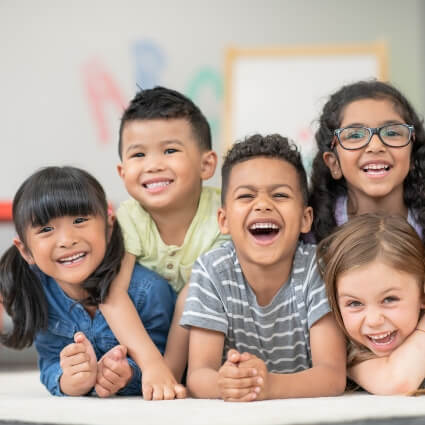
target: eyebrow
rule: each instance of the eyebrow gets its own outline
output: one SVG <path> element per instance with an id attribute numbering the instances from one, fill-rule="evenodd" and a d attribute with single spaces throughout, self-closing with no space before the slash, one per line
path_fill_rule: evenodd
<path id="1" fill-rule="evenodd" d="M 295 191 L 294 190 L 290 185 L 284 183 L 280 183 L 278 184 L 274 184 L 267 186 L 267 189 L 270 190 L 274 190 L 278 188 L 287 188 L 291 190 L 291 191 Z M 258 186 L 250 185 L 239 185 L 234 188 L 233 192 L 235 192 L 238 190 L 242 189 L 249 190 L 254 192 L 258 191 Z"/>
<path id="2" fill-rule="evenodd" d="M 184 144 L 182 141 L 175 139 L 171 139 L 173 140 L 164 140 L 159 142 L 160 145 L 162 146 L 166 146 L 172 144 L 176 144 L 180 146 L 184 146 Z M 147 144 L 139 143 L 135 143 L 128 146 L 125 152 L 127 152 L 138 149 L 145 148 Z"/>
<path id="3" fill-rule="evenodd" d="M 406 124 L 402 121 L 398 120 L 387 120 L 379 123 L 378 127 L 387 126 L 385 125 L 402 124 Z M 352 123 L 349 123 L 345 125 L 341 128 L 354 127 L 367 127 L 368 129 L 368 125 L 364 123 L 356 122 Z"/>
<path id="4" fill-rule="evenodd" d="M 383 296 L 387 294 L 388 293 L 395 291 L 396 292 L 398 292 L 402 289 L 399 287 L 390 287 L 379 294 L 379 296 Z M 338 298 L 348 297 L 357 299 L 359 297 L 345 293 L 340 293 L 342 294 L 338 294 Z"/>

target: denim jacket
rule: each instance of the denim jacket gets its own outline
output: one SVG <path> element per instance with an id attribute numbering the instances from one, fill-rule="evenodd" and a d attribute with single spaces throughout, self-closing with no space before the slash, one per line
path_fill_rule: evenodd
<path id="1" fill-rule="evenodd" d="M 61 392 L 59 380 L 62 374 L 60 363 L 60 353 L 64 347 L 74 342 L 74 334 L 78 331 L 82 331 L 92 344 L 98 360 L 115 345 L 119 344 L 99 309 L 97 309 L 93 319 L 80 303 L 67 296 L 55 280 L 39 271 L 41 281 L 48 304 L 48 329 L 36 333 L 35 344 L 39 357 L 38 362 L 41 373 L 41 381 L 52 395 L 65 395 Z M 128 292 L 150 337 L 159 350 L 163 354 L 169 329 L 171 323 L 176 297 L 175 293 L 167 281 L 154 272 L 136 263 L 132 276 Z M 133 373 L 132 378 L 126 387 L 120 390 L 117 394 L 126 395 L 141 395 L 141 371 L 132 358 L 127 358 Z"/>

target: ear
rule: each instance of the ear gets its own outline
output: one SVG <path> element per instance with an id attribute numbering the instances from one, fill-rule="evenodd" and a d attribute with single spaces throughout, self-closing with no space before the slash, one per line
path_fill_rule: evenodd
<path id="1" fill-rule="evenodd" d="M 313 211 L 312 207 L 308 206 L 304 208 L 303 216 L 302 219 L 300 232 L 303 233 L 308 233 L 311 229 L 311 227 L 313 219 Z"/>
<path id="2" fill-rule="evenodd" d="M 220 207 L 217 212 L 217 216 L 219 228 L 221 233 L 223 234 L 227 234 L 231 233 L 229 231 L 227 220 L 226 210 L 225 207 Z"/>
<path id="3" fill-rule="evenodd" d="M 107 228 L 107 234 L 108 242 L 110 239 L 112 234 L 113 228 L 116 218 L 113 212 L 111 211 L 109 212 L 108 210 L 107 224 L 106 222 Z"/>
<path id="4" fill-rule="evenodd" d="M 341 179 L 342 177 L 342 173 L 337 156 L 332 152 L 324 152 L 322 157 L 325 163 L 329 169 L 332 176 L 335 180 Z"/>
<path id="5" fill-rule="evenodd" d="M 203 180 L 207 180 L 213 176 L 214 175 L 217 164 L 217 155 L 215 151 L 211 150 L 203 153 L 202 152 L 201 161 L 201 179 Z"/>
<path id="6" fill-rule="evenodd" d="M 125 175 L 124 168 L 122 163 L 119 163 L 117 166 L 117 170 L 118 174 L 121 178 L 122 179 L 123 179 Z"/>
<path id="7" fill-rule="evenodd" d="M 27 249 L 22 241 L 17 237 L 16 237 L 13 239 L 13 243 L 16 247 L 17 248 L 21 255 L 28 264 L 35 264 L 35 262 L 31 254 Z"/>

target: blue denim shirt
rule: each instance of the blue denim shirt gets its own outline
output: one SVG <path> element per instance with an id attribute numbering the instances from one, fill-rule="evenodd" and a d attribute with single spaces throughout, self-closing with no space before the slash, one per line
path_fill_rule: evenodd
<path id="1" fill-rule="evenodd" d="M 119 344 L 98 308 L 93 319 L 82 305 L 67 296 L 54 279 L 40 272 L 40 277 L 48 305 L 48 329 L 37 333 L 35 340 L 35 345 L 39 355 L 38 361 L 41 374 L 41 381 L 52 395 L 65 395 L 61 392 L 59 380 L 62 374 L 60 363 L 60 353 L 64 347 L 74 342 L 74 334 L 78 331 L 82 331 L 92 344 L 98 360 L 113 347 Z M 154 272 L 136 263 L 132 276 L 128 292 L 149 335 L 161 353 L 165 350 L 166 341 L 173 314 L 176 296 L 174 291 L 167 281 Z M 127 359 L 133 371 L 132 377 L 127 386 L 117 393 L 124 395 L 141 395 L 141 371 L 132 358 Z"/>

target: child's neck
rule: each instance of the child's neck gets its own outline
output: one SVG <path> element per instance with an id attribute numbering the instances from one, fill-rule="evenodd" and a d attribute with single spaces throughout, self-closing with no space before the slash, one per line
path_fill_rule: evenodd
<path id="1" fill-rule="evenodd" d="M 293 258 L 285 259 L 276 264 L 264 266 L 258 264 L 245 262 L 239 259 L 242 271 L 249 285 L 256 295 L 257 303 L 261 306 L 266 306 L 272 301 L 274 297 L 289 278 L 292 267 Z"/>
<path id="2" fill-rule="evenodd" d="M 200 198 L 200 193 L 199 195 L 188 200 L 184 203 L 182 208 L 178 208 L 173 210 L 155 211 L 151 211 L 149 212 L 156 225 L 162 240 L 166 245 L 170 245 L 181 246 L 183 243 L 187 232 L 196 214 Z"/>
<path id="3" fill-rule="evenodd" d="M 407 218 L 408 214 L 408 209 L 404 203 L 403 192 L 399 191 L 400 192 L 393 193 L 387 196 L 379 198 L 365 197 L 357 199 L 355 198 L 349 193 L 347 203 L 347 213 L 349 217 L 357 216 L 362 214 L 371 213 L 382 213 L 396 215 L 400 215 Z"/>

